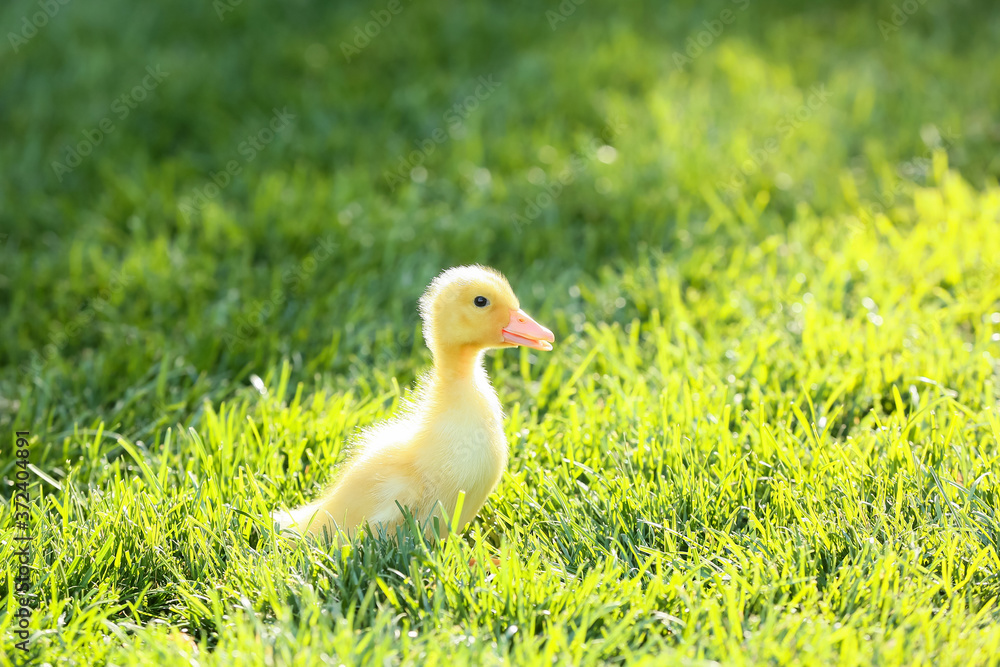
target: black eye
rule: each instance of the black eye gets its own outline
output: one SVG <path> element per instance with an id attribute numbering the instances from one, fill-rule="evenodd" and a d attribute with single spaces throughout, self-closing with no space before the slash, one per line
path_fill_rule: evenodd
<path id="1" fill-rule="evenodd" d="M 474 300 L 474 304 L 476 307 L 483 308 L 489 305 L 489 300 L 485 297 L 481 296 L 477 296 Z"/>

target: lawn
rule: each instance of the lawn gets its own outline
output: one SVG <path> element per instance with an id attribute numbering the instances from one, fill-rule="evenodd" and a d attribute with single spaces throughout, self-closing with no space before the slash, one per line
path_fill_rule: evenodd
<path id="1" fill-rule="evenodd" d="M 991 2 L 780 3 L 762 0 L 662 3 L 305 2 L 53 0 L 3 4 L 0 49 L 0 544 L 0 664 L 407 664 L 699 664 L 983 665 L 1000 663 L 1000 29 L 1000 10 Z M 274 533 L 268 512 L 312 499 L 334 478 L 355 432 L 391 414 L 431 362 L 420 335 L 416 298 L 443 267 L 479 262 L 503 270 L 529 313 L 556 333 L 554 352 L 511 350 L 489 354 L 486 362 L 505 409 L 511 461 L 498 488 L 466 533 L 428 544 L 412 529 L 398 544 L 367 536 L 342 549 Z"/>

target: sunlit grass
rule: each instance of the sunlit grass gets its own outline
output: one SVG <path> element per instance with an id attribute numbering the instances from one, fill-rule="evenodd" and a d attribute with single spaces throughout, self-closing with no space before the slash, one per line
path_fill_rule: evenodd
<path id="1" fill-rule="evenodd" d="M 0 146 L 0 163 L 23 166 L 0 180 L 1 205 L 23 191 L 33 204 L 22 219 L 0 206 L 7 241 L 0 246 L 0 428 L 31 431 L 31 461 L 46 477 L 32 481 L 36 613 L 31 620 L 31 655 L 53 664 L 602 664 L 990 664 L 1000 652 L 1000 361 L 1000 166 L 988 114 L 1000 101 L 992 14 L 959 46 L 950 31 L 964 14 L 927 3 L 892 40 L 882 40 L 874 21 L 892 8 L 770 12 L 754 4 L 682 73 L 670 54 L 723 6 L 655 12 L 623 7 L 620 20 L 587 2 L 553 33 L 540 6 L 504 10 L 410 5 L 345 69 L 336 46 L 370 7 L 310 8 L 284 22 L 244 2 L 219 25 L 213 10 L 191 4 L 189 19 L 159 6 L 113 48 L 137 61 L 158 56 L 172 74 L 94 156 L 59 185 L 45 172 L 48 158 L 107 109 L 26 72 L 61 61 L 59 40 L 117 33 L 116 21 L 69 4 L 0 80 L 24 105 L 0 114 L 44 148 Z M 397 545 L 368 536 L 342 550 L 275 534 L 267 518 L 273 508 L 313 498 L 335 475 L 353 432 L 391 414 L 430 359 L 419 336 L 415 299 L 440 268 L 475 260 L 507 272 L 526 310 L 557 333 L 554 352 L 504 351 L 486 360 L 505 407 L 512 461 L 501 483 L 466 534 L 428 545 L 412 527 Z M 188 218 L 177 207 L 278 105 L 297 111 L 297 123 L 205 208 Z M 425 173 L 391 191 L 382 172 L 443 122 L 443 114 L 477 77 L 492 72 L 503 84 L 425 164 Z M 11 632 L 14 517 L 7 502 L 0 514 L 2 664 L 19 658 Z M 214 69 L 201 69 L 160 38 L 161 32 L 211 40 Z M 509 223 L 568 167 L 575 178 L 524 228 Z M 113 100 L 119 62 L 94 56 L 86 85 Z M 808 101 L 816 84 L 830 94 L 787 134 L 779 123 Z M 775 135 L 781 141 L 736 186 L 731 176 Z M 29 134 L 25 113 L 48 108 L 48 134 Z M 458 44 L 470 54 L 448 78 L 440 70 Z M 238 60 L 231 41 L 248 36 L 258 45 Z M 229 82 L 246 68 L 264 75 L 239 87 Z M 502 41 L 517 48 L 505 59 L 485 45 Z M 0 476 L 11 479 L 14 458 L 0 454 Z"/>

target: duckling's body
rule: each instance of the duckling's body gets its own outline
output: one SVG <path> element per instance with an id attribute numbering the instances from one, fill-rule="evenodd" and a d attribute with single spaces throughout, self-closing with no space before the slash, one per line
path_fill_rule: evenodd
<path id="1" fill-rule="evenodd" d="M 524 345 L 551 350 L 552 333 L 524 314 L 505 279 L 495 271 L 476 266 L 451 269 L 435 279 L 421 301 L 425 338 L 434 355 L 434 369 L 422 379 L 414 400 L 393 419 L 362 434 L 355 455 L 332 490 L 316 502 L 276 516 L 282 527 L 291 527 L 317 536 L 326 530 L 333 536 L 338 528 L 350 536 L 366 522 L 390 534 L 403 519 L 399 506 L 407 508 L 429 533 L 446 532 L 448 525 L 443 518 L 453 516 L 460 494 L 465 493 L 458 525 L 462 528 L 473 519 L 499 481 L 506 466 L 508 453 L 501 404 L 482 363 L 485 348 Z"/>

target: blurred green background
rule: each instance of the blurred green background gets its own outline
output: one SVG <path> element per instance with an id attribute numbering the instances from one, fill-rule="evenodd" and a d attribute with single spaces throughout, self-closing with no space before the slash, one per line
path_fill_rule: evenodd
<path id="1" fill-rule="evenodd" d="M 258 612 L 272 622 L 274 655 L 293 655 L 306 636 L 293 630 L 313 604 L 375 596 L 379 603 L 333 629 L 353 659 L 422 660 L 455 640 L 454 627 L 515 656 L 531 655 L 543 634 L 508 635 L 510 625 L 529 623 L 587 646 L 587 660 L 626 660 L 606 632 L 649 659 L 671 646 L 678 659 L 737 660 L 750 645 L 759 660 L 915 663 L 949 656 L 969 664 L 995 646 L 999 474 L 994 420 L 999 332 L 1000 14 L 994 2 L 516 2 L 317 2 L 55 0 L 3 4 L 0 13 L 0 342 L 0 473 L 11 478 L 10 432 L 30 429 L 33 462 L 63 488 L 40 482 L 38 571 L 60 573 L 45 581 L 36 654 L 51 660 L 103 661 L 128 644 L 107 623 L 149 643 L 115 663 L 175 659 L 184 647 L 135 629 L 156 619 L 210 647 L 223 640 L 222 613 Z M 310 597 L 284 578 L 293 566 L 311 585 L 322 578 L 315 551 L 265 567 L 248 544 L 249 516 L 315 495 L 351 430 L 386 415 L 430 359 L 419 337 L 415 299 L 442 268 L 478 261 L 506 273 L 526 310 L 557 333 L 553 355 L 500 354 L 487 361 L 511 419 L 512 469 L 469 539 L 539 557 L 520 574 L 548 592 L 518 590 L 517 578 L 479 580 L 522 606 L 472 610 L 453 600 L 406 611 L 407 583 L 367 584 L 416 558 L 438 575 L 470 560 L 457 551 L 442 571 L 427 554 L 340 563 L 349 574 Z M 720 611 L 677 590 L 727 591 L 718 559 L 764 558 L 761 588 Z M 596 566 L 607 585 L 588 602 L 550 600 Z M 247 651 L 264 633 L 250 614 L 229 637 Z M 910 446 L 964 492 L 958 492 L 906 463 Z M 792 617 L 816 619 L 815 634 L 788 653 Z M 392 658 L 400 613 L 423 633 Z M 917 563 L 897 576 L 904 593 L 872 593 L 899 561 Z M 838 598 L 825 587 L 847 572 L 865 583 Z M 651 578 L 651 553 L 690 580 Z M 61 644 L 46 633 L 63 608 L 73 629 Z M 667 616 L 624 623 L 631 604 Z M 941 513 L 941 499 L 963 504 L 962 524 Z M 614 595 L 656 595 L 660 584 L 670 589 L 644 607 Z M 954 613 L 906 623 L 930 603 Z M 899 556 L 915 540 L 930 546 L 922 559 Z M 357 631 L 378 636 L 365 653 L 351 642 Z M 670 552 L 671 531 L 688 536 L 690 547 Z M 855 495 L 873 514 L 852 515 Z M 771 623 L 763 609 L 791 610 Z M 247 502 L 249 479 L 264 489 Z M 233 480 L 205 492 L 204 480 Z M 654 475 L 642 452 L 662 463 Z M 532 615 L 551 602 L 552 618 Z"/>
<path id="2" fill-rule="evenodd" d="M 945 144 L 951 165 L 979 187 L 1000 175 L 998 17 L 990 2 L 926 3 L 886 38 L 877 23 L 893 17 L 892 3 L 584 3 L 553 30 L 546 12 L 559 12 L 558 4 L 401 3 L 402 9 L 349 64 L 341 50 L 383 5 L 306 3 L 217 5 L 207 2 L 79 4 L 73 0 L 15 52 L 7 36 L 0 73 L 0 227 L 8 237 L 0 249 L 0 359 L 5 399 L 34 384 L 59 387 L 57 406 L 33 395 L 23 416 L 34 422 L 88 420 L 106 409 L 165 356 L 185 360 L 171 385 L 187 389 L 204 373 L 218 382 L 243 382 L 249 369 L 298 353 L 297 373 L 346 372 L 349 349 L 370 362 L 371 328 L 412 317 L 414 299 L 440 268 L 471 261 L 497 265 L 517 284 L 575 284 L 651 251 L 678 253 L 679 233 L 710 234 L 722 249 L 787 229 L 800 205 L 833 218 L 852 210 L 842 179 L 850 173 L 859 198 L 873 203 L 899 179 L 899 167 Z M 531 176 L 553 179 L 612 122 L 622 128 L 609 142 L 618 154 L 611 165 L 592 158 L 560 197 L 524 229 L 511 222 L 541 190 Z M 423 163 L 427 177 L 390 189 L 385 176 L 438 128 L 452 129 L 444 114 L 473 94 L 482 75 L 501 83 Z M 791 132 L 736 193 L 723 185 L 818 85 L 829 91 L 828 101 Z M 102 309 L 28 377 L 14 373 L 111 286 L 116 273 L 127 277 Z M 243 346 L 230 350 L 224 339 L 277 288 L 287 296 Z M 232 159 L 243 169 L 207 206 L 188 217 L 179 208 Z M 266 126 L 275 108 L 295 114 L 295 120 L 248 163 L 239 145 Z M 53 167 L 107 117 L 115 127 L 72 172 L 57 175 Z M 682 72 L 673 59 L 728 8 L 736 17 Z M 728 205 L 762 196 L 769 201 L 758 225 L 720 222 L 718 196 Z M 297 284 L 280 281 L 331 234 L 338 251 Z M 148 65 L 168 73 L 123 120 L 112 105 L 143 82 Z M 0 24 L 15 34 L 38 4 L 17 2 L 2 9 Z M 527 302 L 536 310 L 567 304 L 566 289 L 552 289 Z M 830 236 L 844 235 L 843 226 L 831 222 Z"/>

